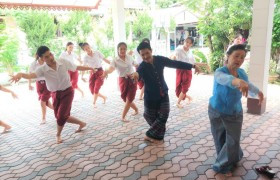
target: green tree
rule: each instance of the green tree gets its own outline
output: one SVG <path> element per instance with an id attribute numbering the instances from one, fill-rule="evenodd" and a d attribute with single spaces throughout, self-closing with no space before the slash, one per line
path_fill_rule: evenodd
<path id="1" fill-rule="evenodd" d="M 199 32 L 205 36 L 206 40 L 211 52 L 210 60 L 212 69 L 214 70 L 223 64 L 224 53 L 229 43 L 233 38 L 239 29 L 250 29 L 252 20 L 252 10 L 253 0 L 187 0 L 181 0 L 191 11 L 197 12 L 201 14 L 201 18 L 199 18 L 198 26 Z"/>
<path id="2" fill-rule="evenodd" d="M 8 71 L 9 74 L 12 74 L 15 67 L 16 67 L 17 61 L 17 56 L 19 48 L 19 43 L 18 39 L 15 34 L 7 32 L 6 26 L 4 21 L 0 21 L 0 63 L 1 67 L 5 68 L 5 71 Z"/>
<path id="3" fill-rule="evenodd" d="M 276 65 L 279 61 L 280 55 L 280 0 L 275 0 L 276 7 L 275 8 L 273 24 L 272 38 L 271 55 L 272 59 L 276 62 Z"/>
<path id="4" fill-rule="evenodd" d="M 42 45 L 50 46 L 52 44 L 52 40 L 55 38 L 56 32 L 56 26 L 54 23 L 54 18 L 46 12 L 40 11 L 26 11 L 24 12 L 17 12 L 16 11 L 15 16 L 19 24 L 22 29 L 26 34 L 27 42 L 28 40 L 28 45 L 31 50 L 32 55 L 34 55 L 38 47 Z"/>
<path id="5" fill-rule="evenodd" d="M 68 21 L 62 24 L 62 29 L 63 35 L 65 35 L 69 40 L 77 42 L 85 42 L 88 36 L 92 31 L 95 24 L 93 24 L 92 18 L 90 14 L 88 12 L 84 11 L 72 11 L 70 15 Z"/>
<path id="6" fill-rule="evenodd" d="M 146 12 L 141 12 L 137 14 L 137 17 L 133 23 L 132 27 L 133 33 L 135 37 L 135 39 L 141 39 L 149 37 L 151 33 L 153 20 L 152 19 Z"/>

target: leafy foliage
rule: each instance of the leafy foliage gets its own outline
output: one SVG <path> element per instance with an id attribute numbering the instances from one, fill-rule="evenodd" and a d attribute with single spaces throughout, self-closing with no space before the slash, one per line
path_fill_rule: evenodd
<path id="1" fill-rule="evenodd" d="M 135 39 L 141 39 L 149 37 L 151 33 L 153 20 L 152 19 L 146 12 L 140 12 L 139 14 L 138 12 L 137 18 L 134 22 L 132 27 L 133 31 L 134 36 L 135 34 Z"/>
<path id="2" fill-rule="evenodd" d="M 23 12 L 16 12 L 15 16 L 20 26 L 26 34 L 26 37 L 28 41 L 28 45 L 31 50 L 32 55 L 34 55 L 38 47 L 42 45 L 50 46 L 52 44 L 52 40 L 55 38 L 56 28 L 53 17 L 46 12 L 40 11 L 25 11 Z"/>
<path id="3" fill-rule="evenodd" d="M 195 60 L 196 62 L 207 63 L 207 58 L 204 53 L 197 49 L 194 49 L 192 52 L 195 58 Z"/>
<path id="4" fill-rule="evenodd" d="M 6 72 L 7 70 L 9 74 L 12 74 L 13 70 L 17 63 L 17 55 L 19 48 L 19 42 L 15 34 L 6 32 L 6 26 L 4 22 L 1 22 L 0 25 L 0 63 L 1 67 L 5 68 Z"/>
<path id="5" fill-rule="evenodd" d="M 63 35 L 64 35 L 70 40 L 77 42 L 85 42 L 87 38 L 87 37 L 92 31 L 95 24 L 92 23 L 92 18 L 88 12 L 82 11 L 73 11 L 70 15 L 68 21 L 62 24 L 62 29 Z"/>
<path id="6" fill-rule="evenodd" d="M 279 61 L 280 57 L 280 0 L 275 0 L 276 8 L 275 8 L 273 24 L 272 41 L 271 51 L 271 55 L 272 59 L 276 62 L 276 65 Z"/>
<path id="7" fill-rule="evenodd" d="M 199 32 L 206 37 L 207 44 L 210 49 L 212 54 L 210 63 L 213 70 L 222 65 L 222 59 L 229 43 L 233 38 L 239 29 L 250 29 L 252 20 L 252 10 L 253 0 L 207 0 L 192 0 L 184 1 L 186 0 L 181 0 L 188 8 L 195 12 L 199 12 L 201 14 L 201 18 L 199 19 L 198 26 Z"/>

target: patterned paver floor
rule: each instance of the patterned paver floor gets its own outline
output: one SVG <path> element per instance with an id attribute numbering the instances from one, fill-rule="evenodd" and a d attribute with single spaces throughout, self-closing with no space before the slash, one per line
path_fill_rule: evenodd
<path id="1" fill-rule="evenodd" d="M 78 83 L 85 91 L 86 96 L 82 99 L 77 91 L 72 106 L 72 115 L 88 123 L 87 129 L 79 133 L 74 133 L 76 126 L 67 123 L 62 133 L 64 143 L 59 145 L 55 143 L 56 123 L 53 114 L 49 109 L 47 116 L 47 124 L 39 126 L 41 114 L 35 91 L 29 92 L 26 84 L 15 85 L 11 86 L 19 95 L 19 100 L 14 100 L 5 93 L 0 93 L 0 118 L 14 127 L 11 132 L 0 135 L 0 180 L 13 179 L 101 179 L 144 179 L 184 179 L 188 180 L 197 179 L 227 179 L 223 175 L 214 173 L 211 166 L 215 159 L 215 151 L 207 112 L 208 100 L 211 94 L 213 77 L 204 75 L 194 76 L 189 94 L 193 97 L 193 101 L 185 105 L 184 109 L 179 109 L 174 106 L 176 99 L 174 92 L 175 79 L 174 70 L 166 70 L 166 79 L 170 89 L 171 112 L 167 124 L 167 131 L 163 144 L 155 145 L 145 142 L 143 138 L 148 126 L 143 117 L 143 101 L 136 99 L 135 101 L 140 110 L 140 114 L 134 117 L 129 113 L 129 123 L 121 123 L 120 117 L 123 106 L 117 87 L 116 76 L 112 75 L 105 83 L 101 90 L 108 98 L 107 104 L 102 104 L 101 100 L 98 101 L 98 106 L 95 110 L 92 105 L 92 98 L 86 84 L 82 82 Z M 244 113 L 244 119 L 241 142 L 245 157 L 240 161 L 236 170 L 230 179 L 266 179 L 265 175 L 260 177 L 253 168 L 263 165 L 269 165 L 278 173 L 274 179 L 280 179 L 280 86 L 269 85 L 266 112 L 261 116 Z M 246 112 L 246 102 L 244 98 L 243 102 L 244 112 Z"/>

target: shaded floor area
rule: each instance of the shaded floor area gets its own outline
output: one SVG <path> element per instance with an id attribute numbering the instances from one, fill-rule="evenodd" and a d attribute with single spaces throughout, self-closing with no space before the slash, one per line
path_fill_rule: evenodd
<path id="1" fill-rule="evenodd" d="M 143 117 L 143 101 L 138 100 L 139 91 L 135 101 L 140 110 L 140 114 L 134 117 L 129 114 L 130 123 L 122 123 L 120 119 L 123 103 L 119 95 L 115 74 L 109 77 L 101 91 L 109 99 L 104 106 L 99 98 L 98 107 L 94 110 L 87 84 L 80 82 L 80 86 L 85 90 L 86 97 L 81 98 L 79 92 L 76 92 L 71 114 L 88 123 L 88 127 L 80 133 L 74 133 L 77 127 L 67 123 L 62 134 L 65 143 L 57 145 L 55 140 L 56 124 L 52 111 L 48 111 L 47 125 L 40 125 L 41 112 L 35 91 L 30 93 L 26 84 L 15 85 L 11 88 L 19 94 L 19 100 L 14 100 L 5 93 L 0 94 L 0 118 L 14 127 L 11 132 L 0 135 L 0 179 L 88 179 L 132 179 L 157 179 L 161 180 L 168 179 L 184 179 L 188 180 L 197 179 L 227 179 L 223 175 L 214 173 L 211 166 L 215 159 L 215 149 L 211 133 L 207 110 L 209 97 L 211 97 L 213 77 L 204 75 L 194 76 L 189 94 L 193 97 L 192 103 L 186 103 L 182 110 L 175 107 L 176 99 L 174 91 L 175 81 L 175 75 L 174 70 L 166 70 L 165 74 L 170 91 L 171 110 L 167 125 L 167 131 L 163 144 L 155 145 L 145 142 L 143 138 L 148 126 Z M 278 172 L 275 179 L 280 179 L 280 86 L 269 85 L 268 90 L 267 111 L 261 116 L 244 113 L 244 119 L 241 143 L 244 153 L 244 157 L 239 164 L 231 179 L 267 179 L 263 176 L 259 176 L 253 168 L 263 165 L 268 165 Z M 246 102 L 244 98 L 243 102 L 244 112 L 246 112 Z"/>

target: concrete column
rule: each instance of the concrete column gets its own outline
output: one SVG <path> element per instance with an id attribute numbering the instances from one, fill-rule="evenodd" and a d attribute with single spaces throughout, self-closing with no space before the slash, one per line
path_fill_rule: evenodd
<path id="1" fill-rule="evenodd" d="M 125 22 L 125 15 L 124 4 L 124 0 L 111 0 L 112 2 L 112 7 L 113 25 L 114 39 L 115 51 L 115 55 L 117 55 L 117 44 L 120 42 L 126 42 Z"/>
<path id="2" fill-rule="evenodd" d="M 152 48 L 155 48 L 156 47 L 157 37 L 156 26 L 156 22 L 155 17 L 156 19 L 155 4 L 156 6 L 155 0 L 151 0 L 151 13 L 153 21 L 152 27 L 152 31 L 150 45 L 151 43 Z M 154 54 L 156 50 L 157 49 L 153 49 Z"/>
<path id="3" fill-rule="evenodd" d="M 270 55 L 271 48 L 272 30 L 273 25 L 274 5 L 274 0 L 254 0 L 253 5 L 253 15 L 252 30 L 251 53 L 249 71 L 249 80 L 255 85 L 263 92 L 265 97 L 267 96 L 267 89 L 269 69 Z M 257 114 L 261 114 L 265 112 L 266 102 L 266 97 L 262 104 L 258 107 L 258 99 L 253 98 L 249 97 L 247 101 L 248 113 Z"/>

